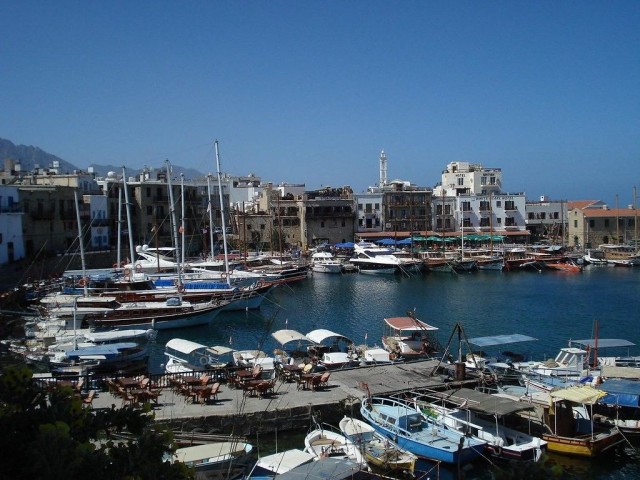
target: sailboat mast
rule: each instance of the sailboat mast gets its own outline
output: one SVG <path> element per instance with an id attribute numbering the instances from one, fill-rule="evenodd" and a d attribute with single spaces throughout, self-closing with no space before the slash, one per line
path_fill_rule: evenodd
<path id="1" fill-rule="evenodd" d="M 133 243 L 133 233 L 131 221 L 130 203 L 129 198 L 128 190 L 126 180 L 126 170 L 123 166 L 123 186 L 125 198 L 125 202 L 127 221 L 129 244 L 131 260 L 131 268 L 133 273 L 135 265 L 135 251 Z"/>
<path id="2" fill-rule="evenodd" d="M 119 188 L 118 195 L 118 218 L 117 223 L 118 221 L 117 228 L 117 265 L 119 269 L 122 266 L 121 259 L 121 240 L 122 218 L 122 190 L 123 189 Z"/>
<path id="3" fill-rule="evenodd" d="M 178 241 L 177 230 L 177 224 L 174 204 L 174 200 L 172 187 L 171 180 L 171 166 L 169 160 L 166 160 L 167 178 L 169 199 L 170 205 L 170 211 L 172 223 L 173 229 L 172 227 L 173 232 L 174 246 L 176 250 L 176 255 L 175 257 L 178 264 L 177 272 L 178 274 L 178 288 L 182 287 L 182 266 L 180 263 L 181 256 L 180 251 L 180 246 Z"/>
<path id="4" fill-rule="evenodd" d="M 185 207 L 184 184 L 184 175 L 185 174 L 181 173 L 181 225 L 180 229 L 181 237 L 181 262 L 183 266 L 185 263 L 185 231 Z"/>
<path id="5" fill-rule="evenodd" d="M 210 253 L 210 258 L 213 262 L 214 254 L 213 231 L 214 230 L 213 225 L 213 210 L 211 194 L 211 174 L 208 174 L 207 177 L 208 204 L 209 226 Z"/>
<path id="6" fill-rule="evenodd" d="M 86 276 L 86 267 L 84 251 L 82 229 L 80 214 L 79 210 L 78 195 L 77 190 L 74 190 L 74 196 L 75 200 L 76 212 L 78 227 L 78 238 L 80 250 L 82 272 L 83 284 L 83 290 L 84 296 L 88 296 L 88 282 Z M 74 319 L 74 329 L 75 327 L 75 317 Z"/>
<path id="7" fill-rule="evenodd" d="M 226 225 L 224 211 L 225 213 L 224 205 L 222 188 L 221 179 L 220 160 L 218 140 L 215 140 L 215 148 L 216 158 L 217 174 L 219 194 L 221 213 L 221 222 L 223 234 L 224 260 L 227 284 L 230 286 L 229 270 L 228 253 L 226 233 Z"/>

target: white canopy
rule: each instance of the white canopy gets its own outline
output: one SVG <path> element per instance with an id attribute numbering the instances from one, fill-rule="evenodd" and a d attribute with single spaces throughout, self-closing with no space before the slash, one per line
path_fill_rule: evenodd
<path id="1" fill-rule="evenodd" d="M 207 351 L 215 355 L 219 356 L 230 353 L 235 351 L 235 350 L 229 347 L 223 346 L 214 346 L 207 348 Z"/>
<path id="2" fill-rule="evenodd" d="M 198 343 L 183 339 L 175 338 L 166 343 L 166 347 L 185 354 L 189 354 L 196 350 L 201 349 L 206 349 L 206 346 Z"/>
<path id="3" fill-rule="evenodd" d="M 315 344 L 315 342 L 303 334 L 295 330 L 283 329 L 272 333 L 272 337 L 282 345 L 284 346 L 285 344 L 296 341 L 301 342 L 305 342 L 311 344 Z"/>
<path id="4" fill-rule="evenodd" d="M 333 337 L 341 338 L 346 340 L 350 343 L 354 342 L 345 336 L 326 329 L 316 329 L 306 334 L 306 337 L 315 343 L 322 344 L 323 341 L 329 338 L 335 338 Z"/>

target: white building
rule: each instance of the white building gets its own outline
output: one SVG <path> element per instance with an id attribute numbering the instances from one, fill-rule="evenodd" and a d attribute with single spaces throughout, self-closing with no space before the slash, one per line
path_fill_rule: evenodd
<path id="1" fill-rule="evenodd" d="M 510 194 L 505 194 L 491 195 L 461 195 L 457 197 L 455 219 L 458 232 L 463 226 L 465 233 L 492 233 L 514 237 L 529 234 L 526 228 L 525 211 L 526 200 L 524 193 Z"/>
<path id="2" fill-rule="evenodd" d="M 384 225 L 384 215 L 383 194 L 381 190 L 374 191 L 371 190 L 366 193 L 355 194 L 356 210 L 356 233 L 373 232 L 382 232 Z"/>
<path id="3" fill-rule="evenodd" d="M 500 193 L 502 186 L 502 173 L 500 168 L 486 168 L 479 164 L 473 164 L 466 162 L 450 162 L 442 173 L 441 185 L 435 187 L 433 193 L 434 197 L 446 196 L 469 195 L 486 195 Z"/>
<path id="4" fill-rule="evenodd" d="M 10 263 L 25 257 L 22 220 L 23 216 L 19 203 L 19 191 L 17 186 L 0 185 L 0 264 L 5 264 Z"/>

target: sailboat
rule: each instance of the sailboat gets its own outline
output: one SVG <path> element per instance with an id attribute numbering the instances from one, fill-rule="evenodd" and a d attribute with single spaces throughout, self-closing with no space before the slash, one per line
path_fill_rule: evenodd
<path id="1" fill-rule="evenodd" d="M 477 267 L 479 270 L 502 271 L 504 267 L 504 260 L 502 256 L 494 253 L 493 242 L 494 241 L 493 234 L 493 221 L 492 198 L 492 194 L 489 195 L 489 220 L 490 230 L 489 234 L 490 248 L 490 252 L 488 257 L 481 257 L 477 258 Z"/>

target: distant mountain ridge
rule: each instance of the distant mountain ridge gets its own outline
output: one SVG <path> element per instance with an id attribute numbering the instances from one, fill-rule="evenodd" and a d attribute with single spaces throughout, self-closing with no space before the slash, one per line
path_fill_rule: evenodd
<path id="1" fill-rule="evenodd" d="M 37 166 L 41 168 L 52 168 L 56 161 L 59 163 L 58 172 L 62 174 L 67 174 L 79 170 L 87 171 L 89 167 L 93 167 L 93 170 L 97 177 L 105 177 L 108 172 L 112 171 L 119 175 L 122 173 L 122 166 L 90 164 L 87 168 L 78 167 L 66 161 L 35 146 L 17 145 L 6 139 L 0 138 L 0 168 L 4 168 L 4 161 L 9 158 L 20 164 L 22 172 L 32 172 Z M 172 165 L 174 176 L 183 173 L 186 179 L 192 179 L 207 176 L 195 169 L 181 167 L 176 165 Z M 141 171 L 141 168 L 128 169 L 127 174 L 134 174 Z M 164 165 L 156 167 L 149 166 L 154 170 L 165 169 Z"/>

